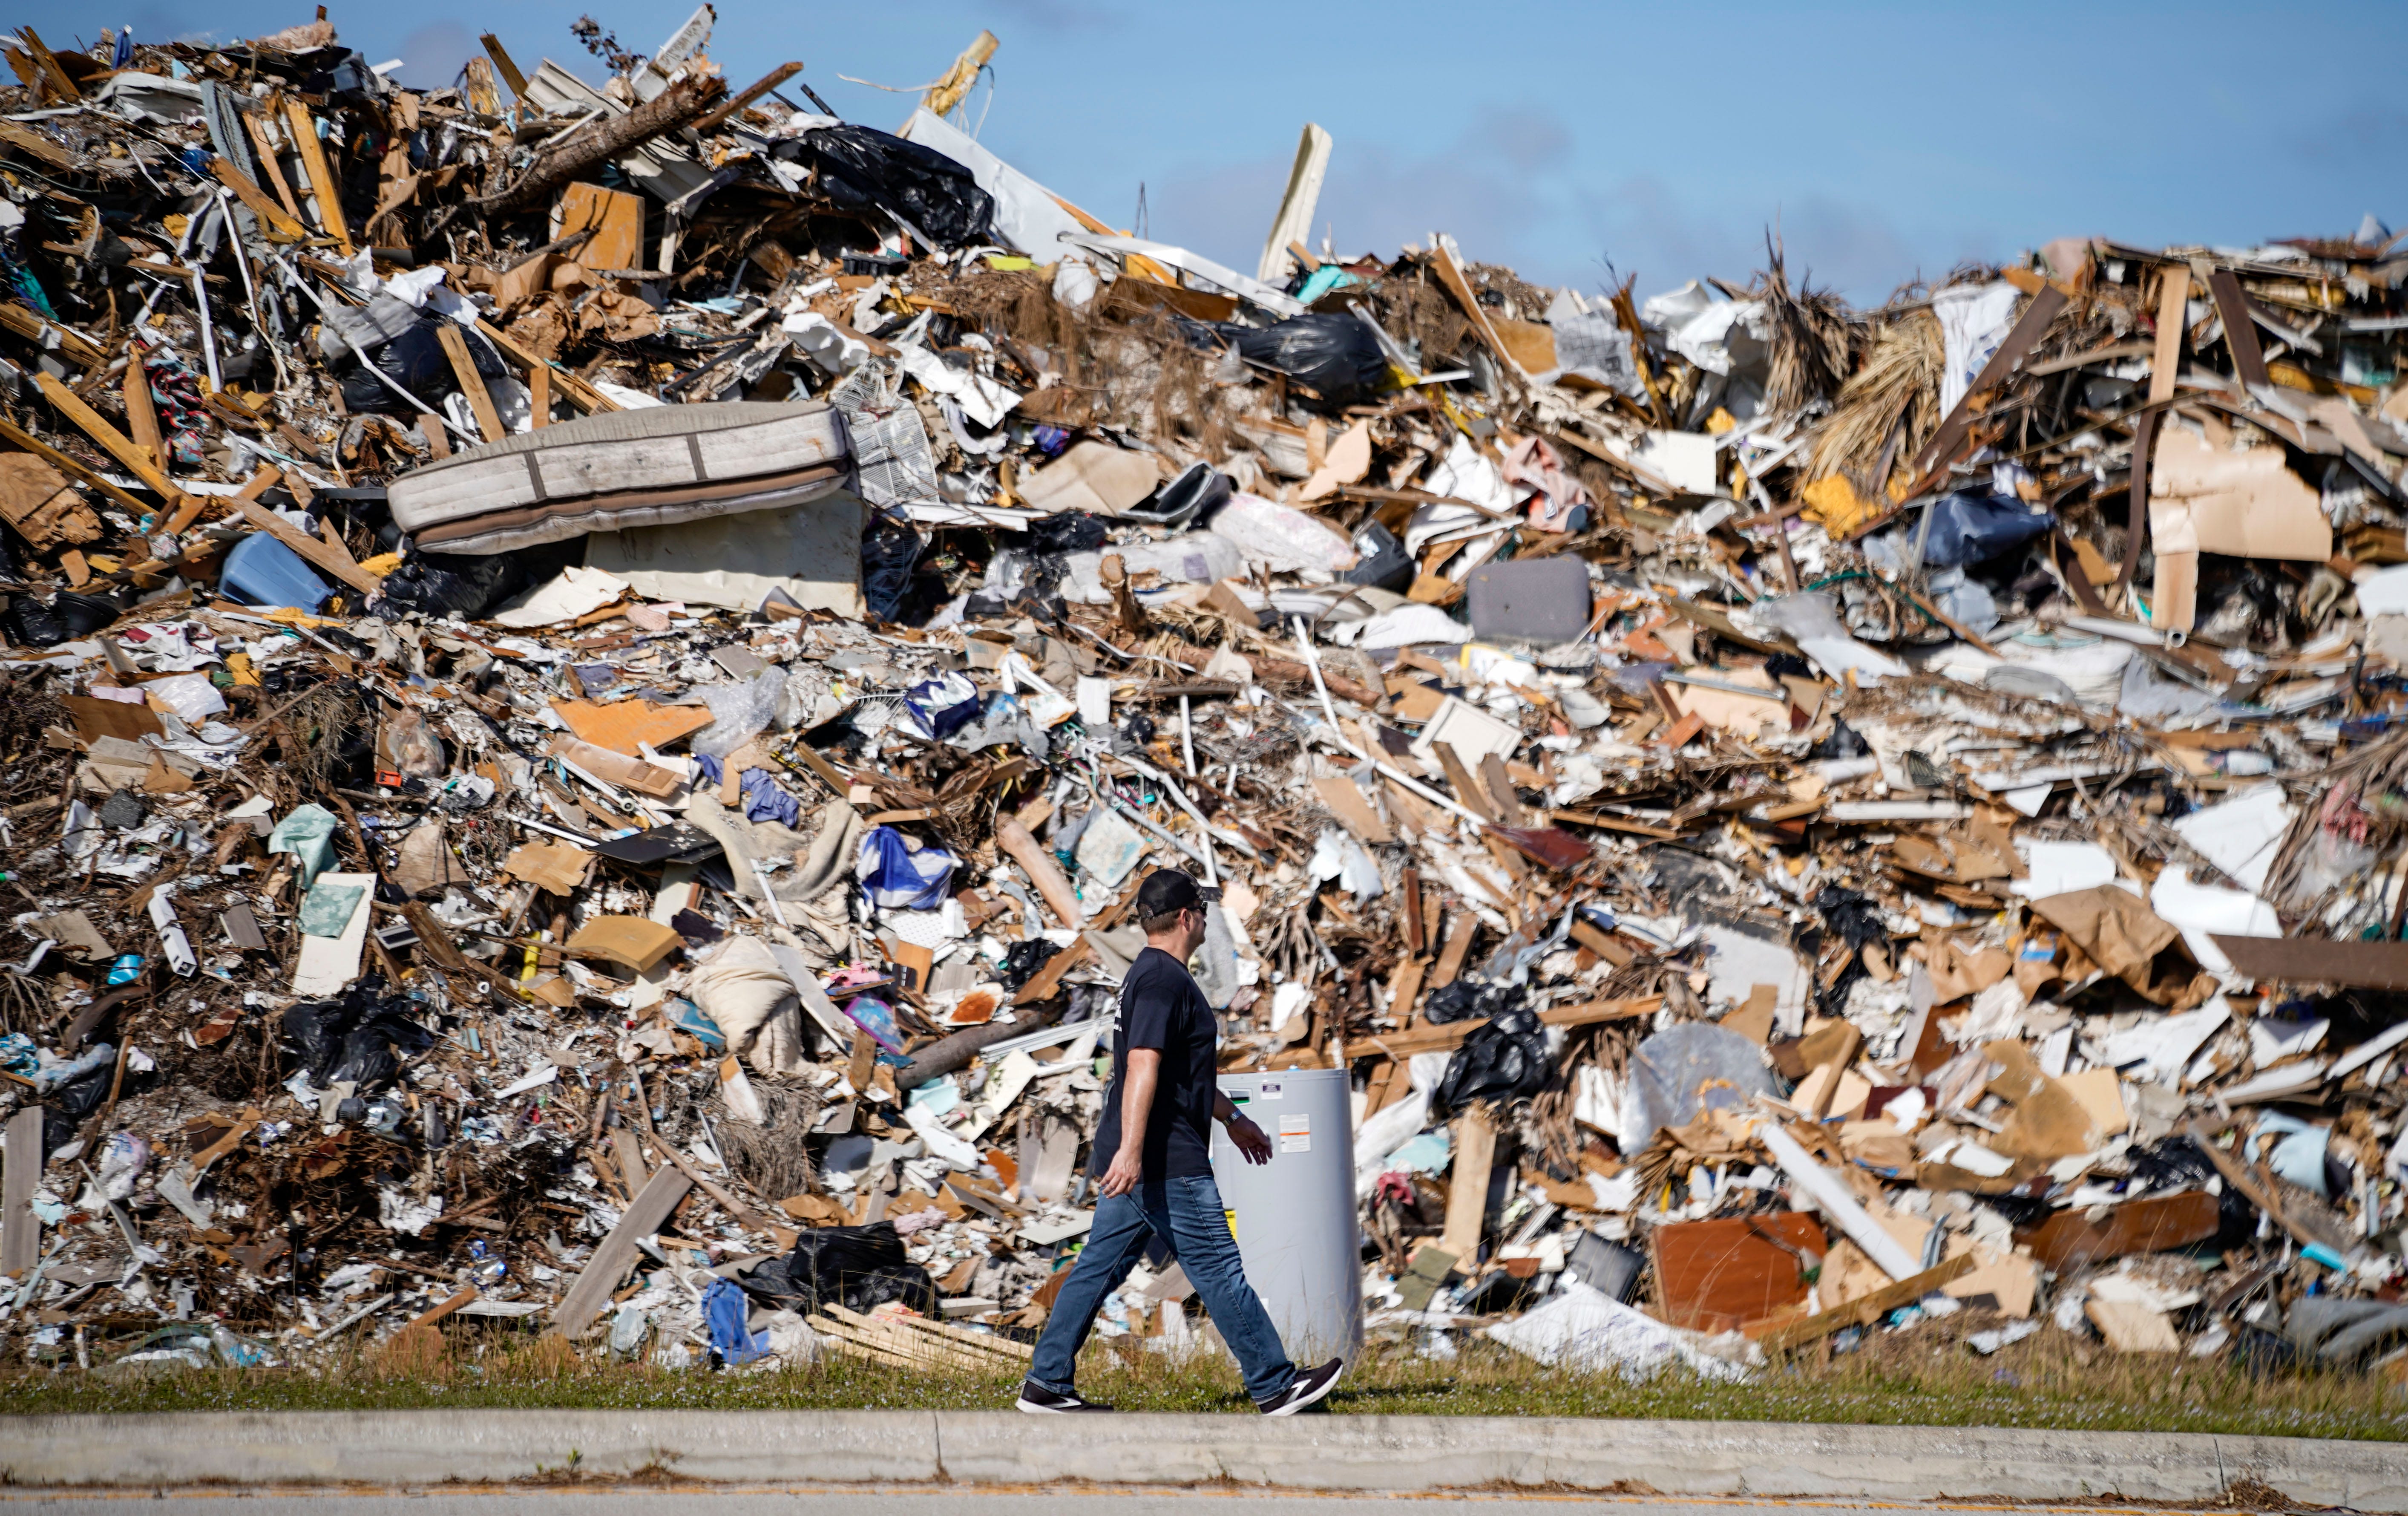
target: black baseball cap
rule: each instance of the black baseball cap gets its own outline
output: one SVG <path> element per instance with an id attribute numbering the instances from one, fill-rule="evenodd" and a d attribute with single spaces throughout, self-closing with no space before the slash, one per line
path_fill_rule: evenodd
<path id="1" fill-rule="evenodd" d="M 1219 901 L 1222 893 L 1219 888 L 1204 887 L 1184 871 L 1169 868 L 1156 869 L 1141 883 L 1137 895 L 1137 912 L 1141 920 L 1167 916 Z"/>

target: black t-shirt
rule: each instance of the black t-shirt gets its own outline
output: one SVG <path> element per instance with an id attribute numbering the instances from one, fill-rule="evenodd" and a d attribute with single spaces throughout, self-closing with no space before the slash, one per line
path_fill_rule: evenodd
<path id="1" fill-rule="evenodd" d="M 1091 1175 L 1101 1178 L 1116 1155 L 1122 1133 L 1122 1101 L 1129 1048 L 1158 1049 L 1162 1056 L 1157 1087 L 1148 1115 L 1143 1149 L 1143 1179 L 1210 1176 L 1210 1129 L 1217 1095 L 1214 1014 L 1186 968 L 1163 950 L 1149 946 L 1138 956 L 1123 983 L 1112 1058 L 1112 1076 L 1098 1130 L 1092 1144 Z"/>

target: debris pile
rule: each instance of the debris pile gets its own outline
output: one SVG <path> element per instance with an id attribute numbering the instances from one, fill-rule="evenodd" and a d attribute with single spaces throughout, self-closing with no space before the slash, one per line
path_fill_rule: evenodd
<path id="1" fill-rule="evenodd" d="M 1253 273 L 1111 229 L 990 153 L 951 118 L 995 41 L 982 37 L 896 134 L 836 119 L 788 64 L 739 88 L 710 59 L 708 6 L 646 58 L 585 27 L 607 82 L 487 46 L 451 89 L 405 91 L 317 21 L 236 47 L 12 37 L 0 121 L 0 677 L 9 916 L 0 986 L 0 1322 L 33 1364 L 297 1364 L 481 1318 L 664 1364 L 1016 1364 L 1092 1215 L 1084 1163 L 1142 869 L 1184 866 L 1225 892 L 1195 973 L 1224 1022 L 1224 1070 L 1348 1069 L 1369 1326 L 1440 1354 L 1472 1330 L 1549 1362 L 1698 1367 L 1971 1308 L 1981 1351 L 2048 1328 L 2121 1350 L 2356 1364 L 2400 1341 L 2408 971 L 2408 386 L 2400 382 L 2408 251 L 2372 219 L 2352 238 L 2155 251 L 2077 238 L 1858 310 L 1769 267 L 1656 295 L 1542 288 L 1432 239 L 1354 259 L 1301 240 L 1331 143 L 1316 127 Z M 1168 1347 L 1211 1340 L 1171 1261 L 1157 1258 L 1111 1299 L 1100 1330 Z"/>

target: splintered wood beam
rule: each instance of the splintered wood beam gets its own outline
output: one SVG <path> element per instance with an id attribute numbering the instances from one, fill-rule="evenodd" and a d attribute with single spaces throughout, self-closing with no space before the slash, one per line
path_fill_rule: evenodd
<path id="1" fill-rule="evenodd" d="M 552 1332 L 571 1341 L 582 1335 L 599 1315 L 620 1281 L 638 1256 L 637 1239 L 656 1234 L 693 1186 L 690 1179 L 675 1167 L 665 1167 L 654 1172 L 609 1234 L 596 1246 L 589 1262 L 553 1310 Z"/>
<path id="2" fill-rule="evenodd" d="M 182 505 L 184 496 L 147 450 L 121 432 L 54 376 L 42 372 L 36 375 L 38 388 L 56 409 L 144 484 L 163 497 L 170 512 Z"/>
<path id="3" fill-rule="evenodd" d="M 501 422 L 497 411 L 463 334 L 456 324 L 448 320 L 437 322 L 438 339 L 449 359 L 456 380 L 469 402 L 483 439 L 488 443 L 499 441 L 508 434 Z"/>
<path id="4" fill-rule="evenodd" d="M 286 101 L 287 123 L 309 182 L 324 234 L 334 238 L 343 257 L 350 258 L 355 252 L 345 220 L 335 179 L 315 129 L 314 118 L 299 101 Z"/>

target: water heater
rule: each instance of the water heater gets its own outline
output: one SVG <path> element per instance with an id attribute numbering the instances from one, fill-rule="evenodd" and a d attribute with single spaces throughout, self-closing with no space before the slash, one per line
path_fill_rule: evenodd
<path id="1" fill-rule="evenodd" d="M 1269 1137 L 1273 1156 L 1266 1165 L 1249 1164 L 1217 1124 L 1212 1138 L 1212 1170 L 1235 1234 L 1248 1282 L 1256 1291 L 1291 1359 L 1302 1366 L 1337 1355 L 1354 1356 L 1360 1345 L 1362 1265 L 1354 1191 L 1351 1081 L 1346 1070 L 1302 1069 L 1218 1076 L 1220 1090 Z"/>

